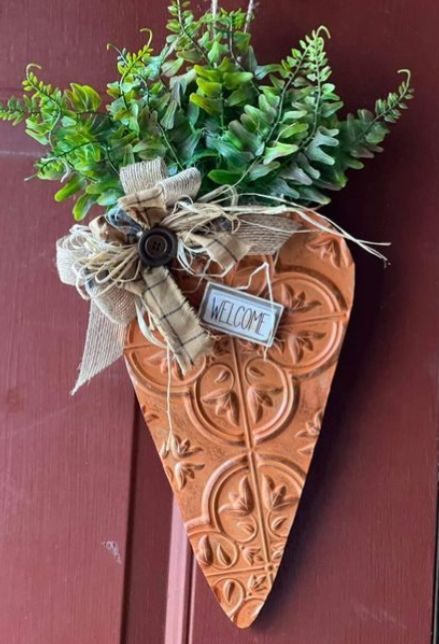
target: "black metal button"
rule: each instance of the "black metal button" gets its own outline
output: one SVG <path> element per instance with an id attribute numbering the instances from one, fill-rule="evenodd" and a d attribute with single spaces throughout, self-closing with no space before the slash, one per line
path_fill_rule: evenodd
<path id="1" fill-rule="evenodd" d="M 143 233 L 139 241 L 139 255 L 142 262 L 145 266 L 153 267 L 166 265 L 177 255 L 178 245 L 178 240 L 176 236 L 171 230 L 160 226 L 156 226 Z"/>

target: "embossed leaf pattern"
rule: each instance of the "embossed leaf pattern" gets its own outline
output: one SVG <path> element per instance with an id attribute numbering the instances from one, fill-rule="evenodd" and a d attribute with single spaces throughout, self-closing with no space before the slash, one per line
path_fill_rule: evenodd
<path id="1" fill-rule="evenodd" d="M 257 564 L 261 564 L 265 561 L 260 548 L 248 547 L 243 549 L 242 553 L 247 562 L 251 565 Z"/>
<path id="2" fill-rule="evenodd" d="M 212 391 L 202 397 L 202 402 L 208 405 L 215 405 L 218 403 L 218 399 L 223 397 L 225 392 L 221 389 L 217 389 Z"/>
<path id="3" fill-rule="evenodd" d="M 167 459 L 168 455 L 169 455 L 170 451 L 168 444 L 168 443 L 167 439 L 162 445 L 159 451 L 159 454 L 163 460 Z"/>
<path id="4" fill-rule="evenodd" d="M 279 517 L 275 517 L 271 522 L 271 529 L 276 532 L 277 531 L 283 528 L 287 525 L 288 522 L 287 517 L 281 516 Z"/>
<path id="5" fill-rule="evenodd" d="M 160 369 L 161 373 L 165 373 L 167 366 L 165 357 L 167 357 L 163 350 L 160 350 L 148 355 L 146 361 L 152 365 L 158 365 Z"/>
<path id="6" fill-rule="evenodd" d="M 169 455 L 172 455 L 176 461 L 180 460 L 182 458 L 186 458 L 203 451 L 201 447 L 194 446 L 188 438 L 182 439 L 176 434 L 171 434 L 165 441 L 161 447 L 159 453 L 163 460 L 167 459 Z"/>
<path id="7" fill-rule="evenodd" d="M 237 587 L 236 583 L 232 580 L 226 580 L 222 587 L 223 593 L 224 598 L 228 604 L 232 603 L 234 599 L 234 595 L 236 594 Z"/>
<path id="8" fill-rule="evenodd" d="M 239 584 L 235 580 L 231 579 L 225 578 L 214 590 L 218 597 L 220 602 L 222 603 L 224 602 L 228 607 L 234 605 L 239 600 L 242 593 Z"/>
<path id="9" fill-rule="evenodd" d="M 204 464 L 199 464 L 187 462 L 182 463 L 176 463 L 174 470 L 174 474 L 177 487 L 180 490 L 184 488 L 189 478 L 190 479 L 194 479 L 195 475 L 195 472 L 204 468 Z"/>
<path id="10" fill-rule="evenodd" d="M 248 581 L 247 586 L 248 589 L 251 593 L 263 591 L 266 587 L 267 581 L 266 575 L 251 575 Z"/>
<path id="11" fill-rule="evenodd" d="M 204 469 L 204 464 L 195 463 L 186 461 L 180 462 L 181 460 L 194 455 L 202 451 L 202 448 L 192 445 L 189 439 L 182 439 L 177 435 L 171 434 L 162 445 L 159 451 L 160 456 L 164 461 L 171 456 L 176 462 L 173 471 L 169 465 L 165 467 L 171 479 L 175 481 L 178 490 L 184 489 L 188 479 L 195 479 L 195 472 Z"/>
<path id="12" fill-rule="evenodd" d="M 146 423 L 149 424 L 153 422 L 159 418 L 158 414 L 157 414 L 152 411 L 148 411 L 144 405 L 142 405 L 142 411 Z"/>
<path id="13" fill-rule="evenodd" d="M 208 566 L 215 565 L 224 568 L 229 567 L 233 560 L 233 558 L 221 543 L 214 543 L 208 535 L 204 535 L 198 543 L 196 551 L 197 558 L 203 565 Z"/>
<path id="14" fill-rule="evenodd" d="M 279 562 L 282 558 L 282 557 L 284 550 L 285 544 L 282 542 L 278 543 L 276 543 L 272 544 L 271 551 L 271 557 L 274 562 Z"/>
<path id="15" fill-rule="evenodd" d="M 215 358 L 216 357 L 228 354 L 230 350 L 230 346 L 231 338 L 225 335 L 220 337 L 215 343 L 215 357 L 211 355 L 207 357 L 208 363 L 215 363 Z"/>
<path id="16" fill-rule="evenodd" d="M 238 493 L 233 492 L 229 493 L 230 503 L 224 505 L 220 508 L 220 512 L 225 511 L 233 512 L 241 516 L 245 516 L 251 513 L 254 507 L 254 498 L 247 475 L 240 480 Z"/>
<path id="17" fill-rule="evenodd" d="M 172 453 L 175 459 L 184 458 L 202 451 L 201 447 L 192 446 L 189 439 L 182 439 L 177 435 L 173 434 L 170 439 L 170 444 Z"/>
<path id="18" fill-rule="evenodd" d="M 321 422 L 322 422 L 323 410 L 319 410 L 311 421 L 307 422 L 305 428 L 298 432 L 296 436 L 300 438 L 307 438 L 312 442 L 309 442 L 303 446 L 298 448 L 298 452 L 306 456 L 310 456 L 313 454 L 316 442 L 320 432 Z"/>
<path id="19" fill-rule="evenodd" d="M 243 353 L 254 353 L 255 347 L 254 343 L 251 342 L 247 340 L 236 338 L 235 340 Z"/>
<path id="20" fill-rule="evenodd" d="M 218 416 L 226 416 L 228 420 L 235 425 L 239 425 L 239 405 L 238 398 L 235 392 L 230 390 L 225 392 L 221 390 L 216 390 L 202 397 L 202 402 L 208 405 L 214 406 L 215 414 Z"/>
<path id="21" fill-rule="evenodd" d="M 213 551 L 210 542 L 209 538 L 206 534 L 200 540 L 198 544 L 197 553 L 197 558 L 203 565 L 208 566 L 212 565 L 213 561 Z"/>
<path id="22" fill-rule="evenodd" d="M 280 289 L 280 301 L 290 312 L 299 313 L 306 313 L 313 310 L 321 304 L 318 300 L 308 299 L 304 290 L 296 291 L 290 284 L 282 283 Z"/>
<path id="23" fill-rule="evenodd" d="M 264 377 L 264 372 L 259 368 L 252 364 L 248 367 L 248 374 L 251 378 L 256 379 L 258 379 Z"/>
<path id="24" fill-rule="evenodd" d="M 262 418 L 264 406 L 268 407 L 272 407 L 273 403 L 272 399 L 268 393 L 253 386 L 248 389 L 247 395 L 249 407 L 252 417 L 255 422 L 259 422 Z"/>
<path id="25" fill-rule="evenodd" d="M 208 582 L 230 619 L 240 626 L 248 626 L 260 609 L 272 585 L 284 551 L 286 538 L 292 524 L 309 463 L 306 451 L 314 445 L 319 433 L 322 407 L 326 394 L 320 391 L 313 397 L 313 385 L 323 372 L 327 381 L 334 365 L 349 314 L 351 282 L 342 283 L 343 271 L 333 267 L 328 254 L 324 263 L 324 275 L 319 278 L 320 252 L 336 252 L 328 246 L 305 252 L 305 245 L 316 238 L 297 235 L 300 252 L 287 255 L 277 266 L 289 266 L 272 274 L 274 298 L 286 305 L 275 346 L 267 351 L 250 343 L 222 336 L 200 369 L 197 378 L 186 377 L 172 382 L 172 391 L 176 390 L 175 405 L 183 402 L 176 415 L 177 441 L 168 443 L 161 452 L 165 467 L 182 507 L 189 536 Z M 158 350 L 149 347 L 138 351 L 137 362 L 128 354 L 130 366 L 136 377 L 135 384 L 145 411 L 160 412 L 160 418 L 166 418 L 167 375 L 162 353 L 156 356 L 157 365 L 148 364 L 144 356 Z M 162 423 L 152 422 L 150 428 L 155 439 L 161 441 L 164 431 Z M 311 271 L 295 265 L 304 254 L 315 264 Z M 254 292 L 262 295 L 267 291 L 262 278 Z M 312 410 L 307 423 L 304 415 Z M 194 465 L 202 468 L 200 476 Z M 248 272 L 242 275 L 248 281 Z M 349 277 L 353 271 L 345 271 Z"/>
<path id="26" fill-rule="evenodd" d="M 329 259 L 336 268 L 349 267 L 352 263 L 352 258 L 346 245 L 341 239 L 329 234 L 317 234 L 314 239 L 307 244 L 307 248 L 312 251 L 318 252 L 322 259 Z"/>
<path id="27" fill-rule="evenodd" d="M 215 382 L 218 383 L 223 383 L 228 381 L 231 377 L 230 371 L 226 369 L 221 369 L 216 378 L 215 377 Z"/>
<path id="28" fill-rule="evenodd" d="M 304 358 L 306 351 L 312 352 L 314 348 L 314 341 L 324 338 L 326 333 L 308 330 L 301 330 L 296 332 L 291 331 L 286 341 L 294 364 L 300 363 Z"/>
<path id="29" fill-rule="evenodd" d="M 221 566 L 226 567 L 230 566 L 232 562 L 232 558 L 223 547 L 220 543 L 217 547 L 216 549 L 217 561 Z"/>
<path id="30" fill-rule="evenodd" d="M 169 362 L 171 365 L 171 370 L 173 378 L 179 381 L 182 381 L 184 377 L 180 368 L 177 361 L 173 358 L 168 361 L 168 356 L 166 350 L 161 349 L 156 352 L 149 355 L 146 359 L 147 362 L 153 365 L 157 365 L 159 369 L 162 374 L 167 374 L 168 370 Z"/>
<path id="31" fill-rule="evenodd" d="M 219 415 L 226 413 L 228 419 L 236 425 L 240 424 L 239 423 L 239 405 L 238 398 L 235 392 L 231 391 L 223 399 L 221 408 L 219 410 Z"/>
<path id="32" fill-rule="evenodd" d="M 323 410 L 319 410 L 314 416 L 312 420 L 307 422 L 304 429 L 300 430 L 296 435 L 298 437 L 305 437 L 316 438 L 319 436 L 322 420 L 323 414 Z"/>
<path id="33" fill-rule="evenodd" d="M 298 452 L 303 455 L 307 456 L 311 456 L 313 454 L 315 445 L 313 444 L 309 444 L 299 449 L 298 448 Z"/>
<path id="34" fill-rule="evenodd" d="M 246 535 L 250 536 L 255 534 L 256 530 L 256 525 L 250 521 L 239 521 L 238 520 L 237 525 Z"/>
<path id="35" fill-rule="evenodd" d="M 254 422 L 259 422 L 262 418 L 264 407 L 268 408 L 273 407 L 274 403 L 273 396 L 282 392 L 282 388 L 263 388 L 254 386 L 250 386 L 247 393 L 247 398 L 250 412 Z"/>
<path id="36" fill-rule="evenodd" d="M 262 481 L 262 493 L 265 506 L 268 510 L 279 511 L 297 503 L 298 499 L 297 497 L 287 496 L 287 487 L 283 483 L 277 486 L 271 477 L 267 475 L 264 475 Z"/>

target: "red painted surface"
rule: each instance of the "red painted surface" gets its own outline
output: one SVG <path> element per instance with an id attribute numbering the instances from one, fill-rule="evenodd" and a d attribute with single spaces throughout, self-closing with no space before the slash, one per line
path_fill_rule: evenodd
<path id="1" fill-rule="evenodd" d="M 255 40 L 264 60 L 285 54 L 299 36 L 324 22 L 334 34 L 329 49 L 339 90 L 349 107 L 368 105 L 395 83 L 394 71 L 401 66 L 412 67 L 418 95 L 386 146 L 386 153 L 352 178 L 347 190 L 336 196 L 326 212 L 359 236 L 392 240 L 392 267 L 385 271 L 372 259 L 357 252 L 358 276 L 357 300 L 318 449 L 276 587 L 257 623 L 249 632 L 240 632 L 228 623 L 197 571 L 182 585 L 187 595 L 180 603 L 166 601 L 169 539 L 180 548 L 178 530 L 171 535 L 171 498 L 150 440 L 134 413 L 134 399 L 122 365 L 116 366 L 72 400 L 68 393 L 73 382 L 86 322 L 86 308 L 72 291 L 58 283 L 53 264 L 54 242 L 69 226 L 69 209 L 52 203 L 53 185 L 21 182 L 30 172 L 36 146 L 4 124 L 0 129 L 0 153 L 2 217 L 0 340 L 2 367 L 0 374 L 0 641 L 15 644 L 139 644 L 163 641 L 173 619 L 177 634 L 172 643 L 271 644 L 426 644 L 430 641 L 436 492 L 439 329 L 439 217 L 438 97 L 439 51 L 436 44 L 439 10 L 436 0 L 371 0 L 367 2 L 262 0 Z M 15 91 L 28 61 L 40 62 L 53 82 L 90 81 L 102 89 L 114 72 L 114 57 L 104 49 L 108 41 L 134 48 L 141 43 L 139 27 L 163 25 L 166 2 L 112 1 L 62 3 L 56 0 L 15 3 L 4 0 L 0 9 L 0 95 Z M 175 575 L 191 570 L 183 556 L 181 569 L 176 566 Z"/>

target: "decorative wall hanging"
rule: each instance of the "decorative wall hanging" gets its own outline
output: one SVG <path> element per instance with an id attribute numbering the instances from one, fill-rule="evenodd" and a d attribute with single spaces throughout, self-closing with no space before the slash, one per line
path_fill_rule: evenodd
<path id="1" fill-rule="evenodd" d="M 346 239 L 384 260 L 375 243 L 355 239 L 319 211 L 331 191 L 345 187 L 347 170 L 363 167 L 362 159 L 372 157 L 413 94 L 407 69 L 398 89 L 376 103 L 374 111 L 361 110 L 340 118 L 343 103 L 336 94 L 324 46 L 330 32 L 323 26 L 304 38 L 281 63 L 259 65 L 249 35 L 255 6 L 250 2 L 247 11 L 223 11 L 214 1 L 210 10 L 197 18 L 186 1 L 174 0 L 170 7 L 169 35 L 163 48 L 155 53 L 149 29 L 147 42 L 137 53 L 117 49 L 118 80 L 109 84 L 107 102 L 90 86 L 73 84 L 65 91 L 39 80 L 33 64 L 27 68 L 23 99 L 13 98 L 0 107 L 0 118 L 16 124 L 25 121 L 27 133 L 49 150 L 35 165 L 35 177 L 62 182 L 54 200 L 74 199 L 73 214 L 77 223 L 94 211 L 88 224 L 76 223 L 57 244 L 57 267 L 61 280 L 90 302 L 90 319 L 76 390 L 124 354 L 141 408 L 178 503 L 197 560 L 223 610 L 238 627 L 249 627 L 262 607 L 273 584 L 307 476 L 353 302 L 354 266 Z"/>

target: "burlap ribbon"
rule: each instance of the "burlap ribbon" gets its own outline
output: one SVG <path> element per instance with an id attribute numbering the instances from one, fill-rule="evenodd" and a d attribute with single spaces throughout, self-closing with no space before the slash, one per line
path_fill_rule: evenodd
<path id="1" fill-rule="evenodd" d="M 126 325 L 137 316 L 143 333 L 150 341 L 158 343 L 153 331 L 157 330 L 185 373 L 199 357 L 210 350 L 212 339 L 176 283 L 167 267 L 145 267 L 139 258 L 138 240 L 144 231 L 160 223 L 178 236 L 178 262 L 185 270 L 192 271 L 193 258 L 200 253 L 220 266 L 224 275 L 246 254 L 274 254 L 299 226 L 284 214 L 286 209 L 239 208 L 235 192 L 220 188 L 195 202 L 201 183 L 200 173 L 194 167 L 168 178 L 165 164 L 160 159 L 149 162 L 140 162 L 121 169 L 120 178 L 126 195 L 119 200 L 119 210 L 96 218 L 87 226 L 75 225 L 68 235 L 57 241 L 57 269 L 62 282 L 76 287 L 83 298 L 91 301 L 87 335 L 78 378 L 73 392 L 119 358 L 122 354 Z"/>

